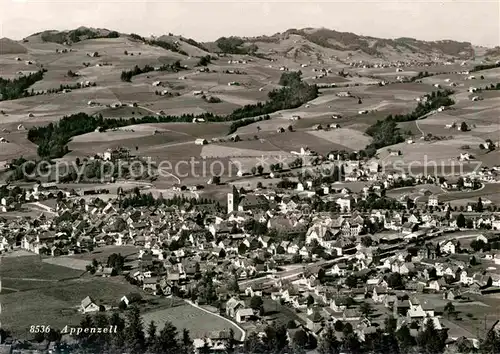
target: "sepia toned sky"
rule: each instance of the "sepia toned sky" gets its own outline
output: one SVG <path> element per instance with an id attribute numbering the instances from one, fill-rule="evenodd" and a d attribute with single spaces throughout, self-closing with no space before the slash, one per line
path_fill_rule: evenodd
<path id="1" fill-rule="evenodd" d="M 40 0 L 0 0 L 0 37 L 19 39 L 36 32 L 48 29 L 72 29 L 82 26 L 107 28 L 127 33 L 135 32 L 144 36 L 165 34 L 171 32 L 202 41 L 211 41 L 225 35 L 250 36 L 280 32 L 290 28 L 321 27 L 384 38 L 411 37 L 426 40 L 451 39 L 471 42 L 477 45 L 493 46 L 500 45 L 500 0 L 443 0 L 414 0 L 410 1 L 388 0 L 343 0 L 324 0 L 320 2 L 271 0 L 265 2 L 249 0 L 217 1 L 205 0 L 201 2 L 190 1 L 148 0 L 110 0 L 106 1 L 90 0 L 85 1 L 59 0 L 50 1 Z"/>

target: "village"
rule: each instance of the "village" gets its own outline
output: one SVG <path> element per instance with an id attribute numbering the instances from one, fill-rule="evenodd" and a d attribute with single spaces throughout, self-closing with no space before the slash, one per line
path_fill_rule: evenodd
<path id="1" fill-rule="evenodd" d="M 500 192 L 500 50 L 490 14 L 498 12 L 498 5 L 482 1 L 466 9 L 454 3 L 342 3 L 193 3 L 157 2 L 84 5 L 24 2 L 5 7 L 0 44 L 0 354 L 448 354 L 500 354 Z"/>
<path id="2" fill-rule="evenodd" d="M 68 190 L 53 183 L 38 183 L 29 188 L 7 185 L 0 187 L 2 212 L 21 210 L 26 203 L 42 205 L 45 212 L 34 218 L 0 218 L 0 251 L 5 254 L 22 250 L 45 258 L 63 259 L 112 247 L 115 252 L 104 262 L 90 261 L 85 270 L 94 277 L 111 278 L 122 277 L 144 295 L 184 299 L 197 306 L 210 306 L 216 314 L 232 322 L 245 333 L 258 333 L 278 318 L 289 319 L 287 334 L 292 342 L 297 331 L 305 332 L 308 338 L 318 338 L 328 325 L 334 326 L 339 342 L 351 330 L 362 343 L 366 337 L 381 330 L 389 319 L 408 326 L 414 338 L 431 318 L 437 331 L 446 329 L 448 344 L 467 342 L 476 347 L 485 333 L 461 322 L 464 315 L 471 318 L 484 297 L 500 292 L 500 214 L 495 204 L 486 199 L 458 207 L 440 200 L 441 194 L 429 190 L 472 192 L 498 181 L 497 170 L 484 168 L 480 172 L 457 178 L 389 173 L 381 173 L 378 163 L 335 159 L 340 176 L 334 179 L 315 176 L 311 170 L 295 179 L 285 176 L 276 188 L 234 189 L 227 196 L 226 205 L 210 200 L 177 196 L 172 199 L 154 198 L 144 190 L 136 188 L 121 192 L 116 199 L 100 200 L 109 190 L 102 187 L 89 191 Z M 100 303 L 82 292 L 79 312 L 83 314 L 126 308 L 130 302 L 125 293 L 118 304 Z M 215 351 L 228 332 L 208 333 L 197 341 L 199 348 L 209 346 Z M 396 198 L 387 197 L 393 191 L 410 186 L 421 186 L 418 197 L 404 194 Z M 498 322 L 498 318 L 477 317 L 477 328 Z M 137 249 L 132 258 L 120 255 L 121 246 Z M 348 185 L 364 180 L 365 186 L 358 192 L 352 192 Z M 315 164 L 315 168 L 328 166 L 333 162 L 329 158 Z M 125 157 L 108 151 L 105 156 L 119 159 Z M 308 347 L 312 339 L 308 339 L 303 346 Z"/>

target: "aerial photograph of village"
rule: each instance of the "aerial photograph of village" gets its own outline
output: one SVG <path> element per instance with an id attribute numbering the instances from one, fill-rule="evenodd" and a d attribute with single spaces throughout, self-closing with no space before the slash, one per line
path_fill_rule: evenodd
<path id="1" fill-rule="evenodd" d="M 500 4 L 492 2 L 330 2 L 319 3 L 251 2 L 48 2 L 0 0 L 0 16 L 0 353 L 219 354 L 500 353 Z"/>

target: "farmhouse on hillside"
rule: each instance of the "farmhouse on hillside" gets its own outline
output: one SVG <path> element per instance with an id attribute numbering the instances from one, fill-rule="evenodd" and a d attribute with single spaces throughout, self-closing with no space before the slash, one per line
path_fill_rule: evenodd
<path id="1" fill-rule="evenodd" d="M 99 307 L 90 296 L 88 296 L 82 300 L 81 303 L 79 310 L 80 312 L 84 313 L 95 312 L 99 311 Z"/>

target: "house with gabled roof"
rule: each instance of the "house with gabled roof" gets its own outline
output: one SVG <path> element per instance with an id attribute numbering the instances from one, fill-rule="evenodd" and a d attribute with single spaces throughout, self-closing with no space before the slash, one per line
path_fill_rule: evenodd
<path id="1" fill-rule="evenodd" d="M 235 297 L 232 297 L 226 302 L 225 307 L 226 315 L 232 318 L 234 318 L 236 315 L 237 310 L 244 308 L 245 308 L 245 302 Z"/>
<path id="2" fill-rule="evenodd" d="M 95 302 L 90 296 L 88 296 L 82 300 L 80 305 L 79 310 L 82 313 L 86 313 L 95 312 L 99 311 L 99 307 Z"/>
<path id="3" fill-rule="evenodd" d="M 324 320 L 320 313 L 318 311 L 314 311 L 311 315 L 307 316 L 306 323 L 306 327 L 311 331 L 315 333 L 322 329 Z"/>
<path id="4" fill-rule="evenodd" d="M 238 310 L 237 308 L 235 315 L 235 319 L 237 323 L 242 323 L 246 322 L 251 319 L 254 315 L 253 309 L 249 308 L 239 308 Z"/>

